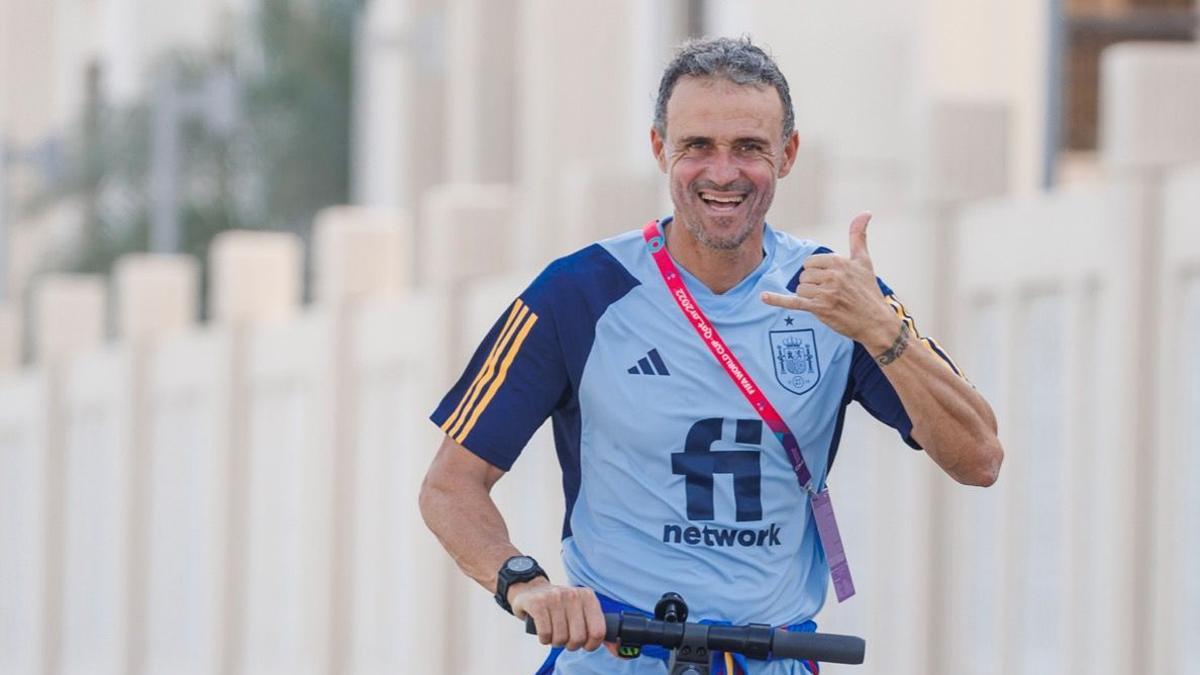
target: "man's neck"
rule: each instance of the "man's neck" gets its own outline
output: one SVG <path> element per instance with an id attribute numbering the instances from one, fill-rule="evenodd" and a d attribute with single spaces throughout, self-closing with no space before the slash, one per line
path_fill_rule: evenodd
<path id="1" fill-rule="evenodd" d="M 738 249 L 723 250 L 711 248 L 698 241 L 684 225 L 673 219 L 666 229 L 666 245 L 675 261 L 699 280 L 715 294 L 722 294 L 733 288 L 757 268 L 765 255 L 763 248 L 763 226 L 756 227 Z"/>

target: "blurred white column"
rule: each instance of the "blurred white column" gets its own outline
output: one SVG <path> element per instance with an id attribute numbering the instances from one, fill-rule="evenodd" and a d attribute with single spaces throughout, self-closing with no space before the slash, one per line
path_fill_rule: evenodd
<path id="1" fill-rule="evenodd" d="M 209 313 L 214 322 L 232 328 L 231 402 L 229 407 L 228 504 L 235 517 L 228 519 L 230 604 L 226 616 L 229 657 L 226 667 L 235 673 L 312 673 L 328 664 L 333 617 L 330 613 L 331 574 L 329 529 L 331 484 L 329 459 L 331 331 L 329 316 L 300 316 L 302 253 L 299 238 L 289 233 L 232 231 L 219 234 L 210 249 Z"/>
<path id="2" fill-rule="evenodd" d="M 218 608 L 224 608 L 225 540 L 213 534 L 214 526 L 201 515 L 216 508 L 205 500 L 225 495 L 226 476 L 214 476 L 214 468 L 227 466 L 222 452 L 209 453 L 205 443 L 224 436 L 223 417 L 206 418 L 194 409 L 219 409 L 204 390 L 189 389 L 183 395 L 162 382 L 187 382 L 198 367 L 205 377 L 219 379 L 230 372 L 229 352 L 224 363 L 190 349 L 184 333 L 195 324 L 199 302 L 199 263 L 188 255 L 128 254 L 115 263 L 113 284 L 119 336 L 127 342 L 132 394 L 128 440 L 130 456 L 125 498 L 131 506 L 131 535 L 135 552 L 128 564 L 136 581 L 132 614 L 134 622 L 133 664 L 148 673 L 201 673 L 221 663 L 225 643 L 217 638 L 227 618 Z M 174 366 L 170 375 L 163 372 L 163 361 Z M 189 356 L 172 359 L 180 349 Z"/>
<path id="3" fill-rule="evenodd" d="M 100 277 L 72 275 L 48 275 L 36 280 L 32 302 L 36 359 L 47 374 L 31 374 L 6 388 L 2 437 L 11 440 L 4 451 L 7 477 L 14 481 L 6 491 L 12 509 L 3 529 L 29 554 L 26 565 L 7 559 L 2 565 L 18 579 L 17 584 L 28 583 L 23 593 L 8 594 L 1 602 L 12 608 L 14 621 L 22 622 L 11 635 L 25 638 L 20 647 L 0 652 L 11 655 L 4 665 L 11 672 L 36 672 L 33 668 L 65 672 L 76 665 L 65 651 L 77 644 L 73 637 L 95 638 L 69 617 L 79 617 L 66 603 L 69 590 L 67 561 L 70 554 L 67 498 L 65 447 L 69 435 L 66 408 L 62 402 L 62 367 L 81 354 L 98 349 L 104 340 L 105 306 L 105 284 Z M 107 667 L 119 667 L 124 656 L 123 644 L 115 644 L 108 654 L 99 658 L 107 664 L 97 664 L 96 673 Z M 111 628 L 123 638 L 126 622 L 118 607 L 109 604 Z M 96 590 L 88 599 L 96 602 L 104 582 L 97 580 Z M 125 598 L 119 593 L 107 596 L 117 604 Z"/>
<path id="4" fill-rule="evenodd" d="M 245 336 L 245 372 L 241 381 L 244 433 L 234 450 L 243 466 L 245 484 L 243 552 L 244 578 L 240 615 L 242 630 L 234 671 L 251 675 L 266 673 L 317 675 L 327 672 L 337 655 L 333 637 L 341 618 L 336 602 L 335 498 L 339 463 L 336 429 L 338 393 L 335 315 L 331 311 L 314 309 L 290 321 L 261 325 Z"/>
<path id="5" fill-rule="evenodd" d="M 913 150 L 918 163 L 914 196 L 921 207 L 936 207 L 1007 194 L 1010 181 L 1011 116 L 1008 106 L 999 101 L 943 100 L 931 101 L 922 107 L 920 132 Z"/>
<path id="6" fill-rule="evenodd" d="M 72 359 L 62 371 L 61 407 L 56 412 L 55 424 L 61 426 L 63 461 L 63 514 L 62 633 L 60 673 L 75 675 L 115 675 L 137 669 L 136 662 L 140 648 L 139 595 L 142 581 L 136 523 L 142 517 L 135 432 L 136 388 L 135 360 L 132 350 L 115 346 Z"/>
<path id="7" fill-rule="evenodd" d="M 671 210 L 660 198 L 660 192 L 665 186 L 665 178 L 650 161 L 643 170 L 635 171 L 609 165 L 576 162 L 565 167 L 560 178 L 561 199 L 564 214 L 571 214 L 555 221 L 563 254 L 579 249 L 595 241 L 642 227 L 648 220 L 670 215 Z"/>
<path id="8" fill-rule="evenodd" d="M 453 350 L 446 331 L 446 313 L 451 305 L 445 293 L 425 290 L 398 298 L 378 298 L 362 303 L 351 319 L 343 401 L 354 402 L 344 417 L 343 453 L 354 457 L 344 494 L 345 523 L 352 534 L 345 551 L 345 575 L 351 582 L 347 589 L 344 627 L 345 670 L 350 675 L 382 675 L 401 672 L 428 673 L 460 673 L 450 662 L 462 648 L 464 615 L 453 606 L 448 587 L 450 578 L 461 574 L 423 522 L 416 507 L 419 487 L 443 435 L 427 418 L 443 394 L 445 364 Z"/>
<path id="9" fill-rule="evenodd" d="M 930 598 L 938 594 L 938 581 L 932 563 L 938 530 L 931 516 L 938 489 L 953 482 L 922 453 L 912 452 L 894 431 L 872 418 L 856 403 L 847 412 L 842 440 L 829 480 L 838 508 L 838 515 L 859 594 L 845 603 L 837 603 L 831 593 L 816 620 L 823 631 L 865 636 L 868 641 L 867 670 L 909 675 L 930 673 L 929 654 L 925 644 L 934 608 Z M 945 338 L 934 330 L 939 311 L 933 273 L 939 263 L 936 256 L 937 224 L 923 218 L 905 219 L 882 213 L 873 220 L 870 231 L 870 246 L 876 273 L 892 287 L 913 317 L 919 330 L 945 343 Z M 848 245 L 848 219 L 844 222 L 801 235 L 810 236 L 844 254 Z M 856 668 L 830 665 L 829 672 L 852 674 Z M 957 355 L 956 346 L 948 343 L 949 353 Z"/>
<path id="10" fill-rule="evenodd" d="M 216 236 L 210 251 L 210 315 L 215 321 L 257 323 L 283 320 L 294 315 L 298 310 L 301 294 L 302 251 L 299 239 L 291 233 L 247 231 L 226 231 Z"/>
<path id="11" fill-rule="evenodd" d="M 19 317 L 14 309 L 6 305 L 0 307 L 0 377 L 7 376 L 20 368 L 21 362 L 21 325 Z"/>
<path id="12" fill-rule="evenodd" d="M 1129 357 L 1140 370 L 1137 402 L 1130 409 L 1140 423 L 1139 443 L 1157 449 L 1153 459 L 1136 464 L 1129 473 L 1136 480 L 1131 498 L 1141 537 L 1133 542 L 1137 562 L 1144 567 L 1154 565 L 1153 548 L 1157 528 L 1152 519 L 1161 503 L 1157 495 L 1162 486 L 1154 482 L 1156 461 L 1165 461 L 1173 444 L 1181 443 L 1178 424 L 1159 426 L 1161 409 L 1190 394 L 1185 388 L 1174 386 L 1176 374 L 1157 367 L 1155 345 L 1188 332 L 1188 276 L 1195 261 L 1185 262 L 1190 237 L 1169 230 L 1179 227 L 1177 212 L 1166 218 L 1169 206 L 1181 204 L 1177 192 L 1167 198 L 1166 175 L 1179 164 L 1200 161 L 1200 47 L 1193 43 L 1123 43 L 1107 48 L 1100 57 L 1101 85 L 1099 143 L 1101 164 L 1109 175 L 1144 185 L 1146 206 L 1154 215 L 1130 244 L 1122 243 L 1123 256 L 1144 272 L 1137 280 L 1140 298 L 1127 317 L 1139 331 L 1139 349 Z M 1153 623 L 1156 610 L 1149 594 L 1139 594 L 1132 608 L 1136 640 L 1146 643 L 1161 639 L 1151 631 L 1172 629 Z M 1194 230 L 1194 214 L 1186 214 L 1184 220 Z M 1167 243 L 1179 245 L 1179 251 L 1163 247 Z M 1188 470 L 1172 466 L 1170 470 Z"/>
<path id="13" fill-rule="evenodd" d="M 53 129 L 56 121 L 54 117 L 56 90 L 54 85 L 59 64 L 58 54 L 47 46 L 47 37 L 54 35 L 57 6 L 33 0 L 14 0 L 0 4 L 0 124 L 7 140 L 23 144 L 45 136 Z M 14 198 L 21 192 L 8 194 Z"/>
<path id="14" fill-rule="evenodd" d="M 446 119 L 445 103 L 446 55 L 446 13 L 443 0 L 377 0 L 367 3 L 358 31 L 355 80 L 356 112 L 352 175 L 354 202 L 365 206 L 397 208 L 413 213 L 425 189 L 444 180 Z"/>
<path id="15" fill-rule="evenodd" d="M 930 264 L 918 267 L 931 285 L 930 307 L 937 315 L 925 318 L 925 329 L 935 336 L 944 336 L 950 332 L 952 293 L 956 285 L 954 265 L 946 264 L 956 253 L 959 235 L 955 220 L 959 211 L 972 201 L 999 197 L 1009 192 L 1012 155 L 1011 113 L 1007 104 L 995 101 L 955 100 L 936 100 L 921 107 L 919 130 L 911 144 L 911 155 L 915 158 L 916 168 L 910 206 L 912 219 L 917 223 L 926 222 L 933 226 L 923 245 L 930 249 Z"/>
<path id="16" fill-rule="evenodd" d="M 1139 406 L 1148 379 L 1137 356 L 1151 347 L 1135 316 L 1146 300 L 1147 258 L 1142 254 L 1153 213 L 1147 206 L 1147 191 L 1133 181 L 1066 190 L 1036 199 L 997 201 L 967 209 L 958 221 L 961 237 L 952 260 L 958 282 L 953 297 L 956 334 L 965 336 L 963 362 L 983 365 L 983 385 L 996 406 L 1007 454 L 998 485 L 976 498 L 967 489 L 947 493 L 944 556 L 948 560 L 941 584 L 945 616 L 940 646 L 942 672 L 985 675 L 1012 672 L 1087 672 L 1136 668 L 1140 634 L 1130 626 L 1145 577 L 1139 572 L 1144 453 L 1150 442 Z"/>
<path id="17" fill-rule="evenodd" d="M 396 447 L 362 446 L 359 442 L 361 421 L 354 323 L 360 307 L 396 299 L 411 283 L 412 230 L 410 221 L 399 212 L 357 207 L 333 207 L 318 213 L 314 238 L 315 299 L 332 321 L 329 354 L 318 354 L 317 363 L 330 361 L 329 460 L 330 513 L 333 584 L 330 592 L 331 660 L 336 671 L 357 667 L 362 672 L 381 653 L 376 649 L 363 649 L 358 634 L 376 631 L 378 635 L 400 628 L 394 624 L 374 625 L 372 619 L 395 618 L 395 614 L 378 615 L 364 614 L 362 604 L 378 600 L 377 593 L 388 587 L 386 580 L 397 571 L 380 569 L 369 561 L 358 560 L 363 551 L 388 550 L 374 547 L 376 541 L 393 533 L 388 515 L 377 513 L 380 504 L 363 505 L 363 492 L 404 500 L 405 494 L 386 472 L 360 470 L 372 461 L 371 452 L 395 453 Z M 401 329 L 375 337 L 391 344 L 403 343 L 408 333 L 427 335 L 426 322 L 411 323 L 413 315 L 407 313 Z M 373 663 L 374 672 L 391 672 L 402 666 L 400 661 Z M 367 572 L 386 574 L 383 581 Z M 398 407 L 387 420 L 394 423 Z M 371 595 L 358 592 L 365 587 Z M 430 672 L 437 667 L 421 667 Z"/>
<path id="18" fill-rule="evenodd" d="M 166 549 L 180 541 L 162 527 L 162 519 L 172 513 L 163 492 L 182 495 L 183 487 L 176 483 L 164 485 L 157 480 L 170 473 L 173 455 L 153 443 L 154 400 L 147 396 L 147 364 L 151 357 L 150 346 L 179 335 L 193 325 L 198 311 L 199 262 L 188 256 L 151 254 L 131 254 L 120 257 L 114 267 L 113 290 L 117 313 L 118 334 L 124 342 L 118 356 L 104 355 L 116 364 L 105 366 L 120 374 L 97 396 L 108 396 L 105 406 L 117 406 L 107 412 L 109 441 L 123 473 L 111 475 L 120 495 L 124 533 L 129 553 L 123 564 L 129 583 L 125 592 L 128 599 L 130 669 L 141 670 L 147 657 L 161 658 L 161 645 L 148 642 L 149 635 L 161 644 L 163 636 L 194 617 L 157 613 L 151 621 L 147 612 L 151 600 L 161 609 L 161 562 L 173 552 Z M 80 451 L 73 436 L 67 444 L 68 469 L 87 461 L 74 454 Z M 151 596 L 144 580 L 154 577 L 160 584 Z M 73 389 L 83 386 L 74 379 L 68 382 L 68 396 L 78 396 Z M 175 612 L 185 613 L 196 606 L 181 602 Z M 90 377 L 77 374 L 81 369 L 72 369 L 73 378 Z M 68 482 L 68 498 L 76 497 L 69 491 L 75 486 Z M 68 559 L 68 570 L 77 561 Z"/>
<path id="19" fill-rule="evenodd" d="M 802 137 L 796 161 L 791 172 L 777 183 L 774 201 L 767 215 L 767 222 L 777 229 L 802 238 L 813 238 L 818 227 L 831 223 L 825 212 L 827 207 L 825 195 L 828 168 L 826 152 L 819 143 Z M 856 213 L 845 216 L 847 224 Z M 665 181 L 665 175 L 659 179 Z"/>
<path id="20" fill-rule="evenodd" d="M 1101 56 L 1100 146 L 1102 162 L 1112 171 L 1162 168 L 1176 163 L 1200 160 L 1200 47 L 1193 43 L 1122 43 L 1106 49 Z"/>
<path id="21" fill-rule="evenodd" d="M 516 76 L 516 48 L 515 29 L 518 19 L 518 0 L 447 0 L 446 5 L 446 129 L 446 179 L 451 182 L 491 183 L 513 181 L 516 149 L 520 140 L 515 132 L 516 96 L 513 84 Z"/>
<path id="22" fill-rule="evenodd" d="M 1041 189 L 1047 117 L 1048 42 L 1052 18 L 1051 3 L 1040 0 L 977 0 L 967 3 L 950 0 L 909 0 L 895 5 L 895 10 L 910 13 L 915 24 L 903 39 L 912 58 L 906 65 L 914 71 L 911 93 L 920 105 L 939 100 L 1002 102 L 1008 109 L 1011 122 L 1008 141 L 1005 184 L 1016 194 L 1029 194 Z M 853 41 L 857 36 L 843 29 L 842 40 Z M 894 114 L 886 107 L 874 107 L 884 116 Z"/>
<path id="23" fill-rule="evenodd" d="M 558 584 L 567 578 L 560 559 L 564 505 L 562 479 L 549 422 L 534 435 L 509 474 L 494 487 L 493 497 L 509 528 L 511 540 L 517 548 L 536 558 Z M 549 652 L 535 637 L 525 634 L 523 624 L 505 616 L 487 592 L 456 570 L 451 583 L 454 612 L 462 636 L 470 636 L 470 641 L 460 645 L 456 651 L 453 672 L 475 675 L 484 675 L 495 672 L 530 673 L 536 670 Z M 496 319 L 532 279 L 519 274 L 474 281 L 465 288 L 462 329 L 450 342 L 456 345 L 457 359 L 452 368 L 457 375 Z"/>
<path id="24" fill-rule="evenodd" d="M 599 168 L 612 167 L 633 172 L 654 170 L 648 141 L 660 66 L 666 63 L 678 34 L 672 20 L 676 15 L 671 3 L 647 3 L 636 0 L 612 0 L 607 2 L 518 0 L 517 57 L 518 122 L 517 173 L 521 198 L 511 246 L 516 264 L 525 267 L 543 264 L 550 258 L 568 252 L 562 222 L 582 215 L 570 212 L 563 198 L 559 178 L 564 168 L 579 163 Z M 597 214 L 582 214 L 590 219 L 602 218 L 609 209 Z M 660 215 L 646 212 L 645 219 Z"/>
<path id="25" fill-rule="evenodd" d="M 1200 533 L 1200 417 L 1200 357 L 1196 351 L 1200 340 L 1200 231 L 1195 224 L 1200 208 L 1200 162 L 1175 170 L 1166 180 L 1163 195 L 1163 222 L 1157 274 L 1164 309 L 1157 337 L 1155 365 L 1159 377 L 1155 425 L 1159 435 L 1154 451 L 1140 453 L 1152 467 L 1151 564 L 1143 578 L 1150 581 L 1148 627 L 1147 672 L 1190 672 L 1196 668 L 1194 652 L 1195 635 L 1200 635 Z"/>
<path id="26" fill-rule="evenodd" d="M 413 230 L 411 220 L 401 212 L 341 206 L 324 209 L 317 215 L 314 230 L 314 300 L 324 303 L 337 303 L 379 295 L 394 295 L 411 285 L 413 254 Z"/>
<path id="27" fill-rule="evenodd" d="M 375 0 L 367 4 L 358 32 L 355 84 L 354 164 L 352 168 L 352 192 L 354 204 L 377 208 L 398 209 L 407 214 L 416 214 L 427 190 L 445 181 L 448 161 L 447 138 L 459 131 L 448 125 L 452 120 L 447 109 L 447 8 L 444 0 Z M 412 250 L 422 250 L 427 233 L 426 229 L 412 229 Z M 504 109 L 487 112 L 504 115 Z M 461 131 L 472 138 L 470 128 Z"/>
<path id="28" fill-rule="evenodd" d="M 56 363 L 77 354 L 97 349 L 104 342 L 106 317 L 106 284 L 101 276 L 57 274 L 46 276 L 37 281 L 33 298 L 36 360 L 43 363 Z"/>
<path id="29" fill-rule="evenodd" d="M 59 606 L 58 503 L 59 471 L 49 441 L 51 409 L 46 378 L 40 373 L 28 372 L 20 376 L 9 374 L 0 376 L 0 580 L 0 672 L 4 675 L 29 675 L 49 672 L 54 663 L 60 613 Z"/>
<path id="30" fill-rule="evenodd" d="M 192 256 L 152 254 L 129 254 L 119 258 L 114 267 L 114 300 L 117 310 L 117 333 L 122 339 L 137 341 L 160 339 L 181 333 L 193 325 L 198 315 L 199 264 Z"/>
<path id="31" fill-rule="evenodd" d="M 145 467 L 145 610 L 142 623 L 144 648 L 140 655 L 141 672 L 150 675 L 209 675 L 226 672 L 240 624 L 235 610 L 240 568 L 235 555 L 240 544 L 234 525 L 244 519 L 234 452 L 234 422 L 243 400 L 235 396 L 234 376 L 239 366 L 232 329 L 221 327 L 176 335 L 146 355 L 143 402 L 139 410 Z"/>
<path id="32" fill-rule="evenodd" d="M 537 248 L 537 241 L 517 241 L 517 230 L 514 226 L 514 195 L 510 186 L 501 184 L 449 184 L 438 186 L 428 192 L 422 204 L 420 223 L 427 236 L 421 241 L 418 270 L 421 283 L 437 286 L 455 284 L 463 280 L 499 273 L 512 268 L 514 248 L 522 245 Z"/>

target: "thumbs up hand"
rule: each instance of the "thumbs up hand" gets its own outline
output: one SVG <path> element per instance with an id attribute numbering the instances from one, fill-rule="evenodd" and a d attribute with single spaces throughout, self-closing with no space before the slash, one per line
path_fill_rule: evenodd
<path id="1" fill-rule="evenodd" d="M 807 311 L 837 332 L 864 345 L 871 354 L 881 353 L 890 346 L 900 328 L 900 320 L 885 301 L 878 285 L 867 245 L 867 227 L 872 214 L 864 212 L 854 218 L 849 225 L 849 257 L 832 254 L 813 254 L 806 259 L 794 295 L 764 292 L 761 299 L 767 304 L 787 309 Z"/>
<path id="2" fill-rule="evenodd" d="M 869 212 L 862 212 L 851 221 L 849 231 L 849 256 L 851 260 L 863 261 L 867 267 L 873 271 L 873 267 L 869 257 L 869 252 L 867 246 L 867 228 L 872 216 Z"/>

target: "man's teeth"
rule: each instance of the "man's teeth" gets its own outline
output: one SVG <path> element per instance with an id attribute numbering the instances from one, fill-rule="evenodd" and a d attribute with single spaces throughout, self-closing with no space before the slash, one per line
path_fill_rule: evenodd
<path id="1" fill-rule="evenodd" d="M 739 203 L 744 200 L 744 196 L 721 197 L 704 194 L 701 194 L 701 198 L 707 201 L 712 201 L 722 203 Z"/>

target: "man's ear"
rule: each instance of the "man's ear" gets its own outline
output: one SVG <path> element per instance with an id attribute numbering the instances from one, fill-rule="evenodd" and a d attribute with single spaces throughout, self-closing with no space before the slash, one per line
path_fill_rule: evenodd
<path id="1" fill-rule="evenodd" d="M 650 139 L 652 152 L 660 169 L 663 173 L 667 173 L 667 164 L 665 154 L 665 138 L 660 135 L 656 127 L 652 126 L 650 130 Z"/>
<path id="2" fill-rule="evenodd" d="M 779 169 L 778 178 L 783 178 L 790 172 L 795 162 L 798 153 L 799 139 L 798 132 L 793 131 L 787 140 L 784 145 L 784 157 Z"/>

